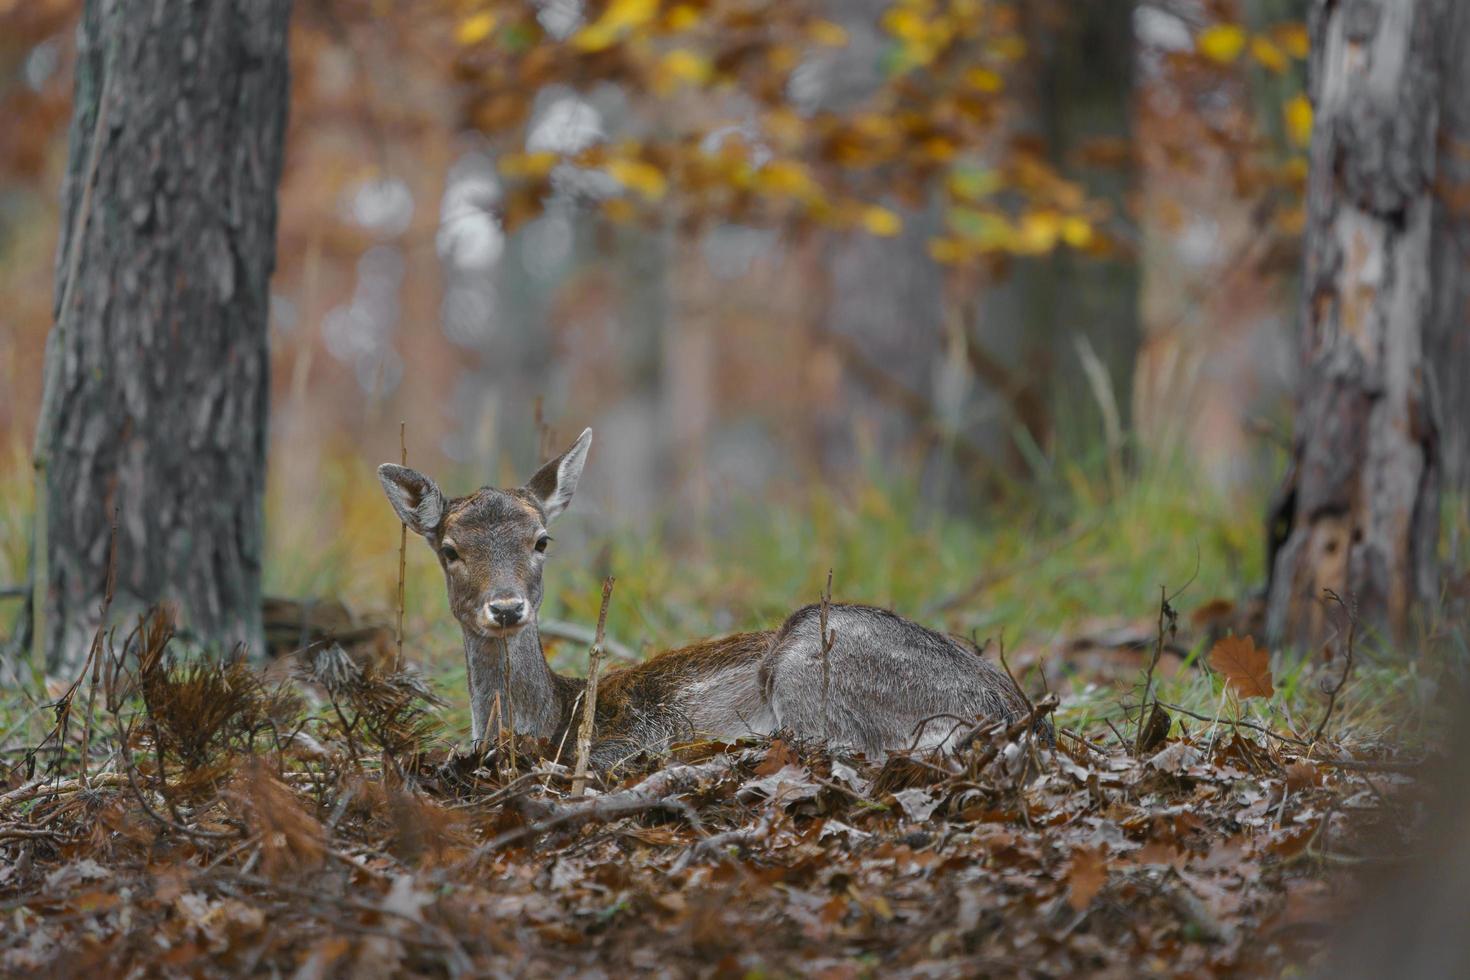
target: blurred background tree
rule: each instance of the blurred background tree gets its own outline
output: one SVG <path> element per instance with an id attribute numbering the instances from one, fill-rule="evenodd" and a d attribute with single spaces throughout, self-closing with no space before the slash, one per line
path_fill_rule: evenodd
<path id="1" fill-rule="evenodd" d="M 1180 460 L 1213 492 L 1262 496 L 1281 468 L 1291 398 L 1312 106 L 1305 93 L 1306 4 L 1289 0 L 866 0 L 862 2 L 483 0 L 312 0 L 298 5 L 291 33 L 292 86 L 276 272 L 270 288 L 269 554 L 279 554 L 269 586 L 298 594 L 340 589 L 384 595 L 385 562 L 361 560 L 395 544 L 371 490 L 367 464 L 398 457 L 396 421 L 406 419 L 414 463 L 469 483 L 506 482 L 527 471 L 547 440 L 593 423 L 599 433 L 579 513 L 668 528 L 693 551 L 756 507 L 777 508 L 821 486 L 843 493 L 908 472 L 925 513 L 1009 514 L 1018 506 L 1053 524 L 1100 472 L 1115 493 L 1143 461 Z M 12 299 L 0 313 L 0 430 L 14 433 L 14 471 L 25 470 L 51 308 L 40 286 L 54 250 L 75 38 L 71 4 L 0 2 L 0 101 L 12 123 L 0 137 L 1 284 Z M 1463 352 L 1464 320 L 1447 311 L 1434 341 Z M 8 537 L 0 577 L 14 581 L 25 564 Z"/>

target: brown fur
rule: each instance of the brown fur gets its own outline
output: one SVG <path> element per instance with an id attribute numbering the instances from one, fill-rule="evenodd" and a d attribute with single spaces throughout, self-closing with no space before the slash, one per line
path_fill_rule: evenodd
<path id="1" fill-rule="evenodd" d="M 742 663 L 759 663 L 769 649 L 775 631 L 757 631 L 698 641 L 682 647 L 662 652 L 645 661 L 615 669 L 602 678 L 599 684 L 594 726 L 600 743 L 632 746 L 637 740 L 637 731 L 650 717 L 667 710 L 676 699 L 678 692 L 692 682 Z M 560 679 L 563 702 L 563 720 L 555 740 L 559 743 L 579 726 L 582 714 L 582 702 L 578 697 L 585 689 L 585 679 L 556 676 Z"/>

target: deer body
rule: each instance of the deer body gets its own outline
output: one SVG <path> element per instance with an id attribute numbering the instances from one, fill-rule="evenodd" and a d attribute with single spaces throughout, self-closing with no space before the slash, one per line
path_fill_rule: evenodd
<path id="1" fill-rule="evenodd" d="M 601 679 L 594 721 L 593 764 L 604 768 L 644 751 L 659 752 L 676 742 L 697 738 L 727 739 L 785 731 L 800 739 L 823 740 L 839 751 L 861 751 L 871 756 L 908 747 L 945 747 L 980 720 L 1011 721 L 1026 711 L 1026 701 L 1007 675 L 985 660 L 971 642 L 927 629 L 885 610 L 861 605 L 831 604 L 827 624 L 836 639 L 824 654 L 817 605 L 799 609 L 778 629 L 702 641 L 614 671 Z M 378 469 L 384 488 L 403 522 L 429 541 L 444 567 L 452 611 L 463 629 L 474 740 L 512 719 L 515 731 L 561 743 L 578 724 L 585 681 L 553 673 L 543 654 L 535 619 L 542 600 L 541 570 L 549 539 L 545 529 L 571 500 L 592 438 L 588 429 L 568 452 L 543 466 L 523 489 L 483 489 L 464 498 L 446 499 L 429 477 L 389 463 Z"/>

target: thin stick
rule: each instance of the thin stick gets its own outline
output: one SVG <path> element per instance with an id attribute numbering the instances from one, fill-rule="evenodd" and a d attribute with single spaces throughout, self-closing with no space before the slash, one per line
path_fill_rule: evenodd
<path id="1" fill-rule="evenodd" d="M 500 691 L 496 691 L 492 701 L 490 716 L 487 720 L 486 730 L 481 734 L 481 749 L 488 743 L 491 737 L 490 732 L 492 727 L 488 722 L 493 720 L 493 728 L 496 733 L 495 740 L 497 747 L 499 742 L 499 733 L 503 731 L 503 723 L 501 705 L 502 700 Z"/>
<path id="2" fill-rule="evenodd" d="M 511 695 L 511 660 L 507 641 L 502 637 L 499 642 L 502 650 L 504 685 L 505 697 L 503 702 L 504 718 L 509 735 L 509 748 L 508 755 L 510 771 L 513 775 L 517 767 L 515 751 L 515 733 L 513 707 L 513 699 Z"/>
<path id="3" fill-rule="evenodd" d="M 1240 720 L 1236 724 L 1280 741 L 1309 749 L 1310 743 L 1295 737 L 1278 733 L 1264 726 L 1245 720 Z M 1165 702 L 1157 702 L 1159 706 L 1179 714 L 1205 722 L 1218 721 L 1218 714 L 1214 717 L 1196 712 L 1178 705 Z"/>
<path id="4" fill-rule="evenodd" d="M 599 676 L 603 654 L 603 646 L 606 620 L 615 579 L 611 575 L 604 580 L 601 601 L 594 642 L 589 651 L 589 663 L 586 692 L 578 738 L 574 777 L 571 790 L 572 797 L 581 797 L 585 790 L 598 689 Z"/>
<path id="5" fill-rule="evenodd" d="M 401 522 L 397 588 L 397 618 L 395 672 L 402 669 L 403 661 L 405 593 L 407 524 Z M 406 422 L 400 420 L 400 431 L 401 465 L 407 466 L 406 433 Z"/>
<path id="6" fill-rule="evenodd" d="M 822 680 L 821 698 L 822 704 L 824 740 L 830 740 L 829 692 L 830 684 L 830 652 L 835 643 L 835 630 L 828 631 L 829 610 L 832 592 L 833 570 L 829 567 L 825 589 L 822 594 L 819 612 L 819 639 L 821 650 Z"/>
<path id="7" fill-rule="evenodd" d="M 1160 590 L 1161 599 L 1159 608 L 1156 641 L 1155 647 L 1146 672 L 1144 689 L 1137 730 L 1134 743 L 1134 755 L 1138 756 L 1141 752 L 1150 715 L 1149 708 L 1149 699 L 1152 692 L 1153 674 L 1161 658 L 1163 647 L 1166 612 L 1169 608 L 1166 587 L 1161 585 Z"/>
<path id="8" fill-rule="evenodd" d="M 81 781 L 84 786 L 88 785 L 89 773 L 89 747 L 98 679 L 101 669 L 103 636 L 107 628 L 108 613 L 115 594 L 118 520 L 118 510 L 115 506 L 111 528 L 108 567 L 103 598 L 100 605 L 98 626 L 84 671 L 90 666 L 91 674 L 80 748 L 81 770 Z"/>
<path id="9" fill-rule="evenodd" d="M 1348 617 L 1348 629 L 1345 647 L 1345 660 L 1341 676 L 1334 685 L 1323 684 L 1322 687 L 1328 698 L 1326 709 L 1310 740 L 1314 743 L 1321 739 L 1327 725 L 1333 714 L 1338 696 L 1348 681 L 1353 667 L 1356 630 L 1357 626 L 1356 601 L 1352 608 L 1332 589 L 1323 590 L 1328 599 L 1340 606 Z"/>

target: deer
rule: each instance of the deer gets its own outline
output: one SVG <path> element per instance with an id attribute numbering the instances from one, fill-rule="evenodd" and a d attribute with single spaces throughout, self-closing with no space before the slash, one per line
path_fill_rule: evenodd
<path id="1" fill-rule="evenodd" d="M 881 758 L 894 750 L 952 749 L 981 723 L 1012 724 L 1026 716 L 1029 703 L 1009 674 L 985 659 L 973 641 L 931 630 L 880 607 L 826 601 L 797 608 L 778 628 L 701 640 L 610 671 L 600 680 L 593 720 L 592 766 L 605 770 L 642 753 L 664 754 L 673 744 L 698 738 L 728 740 L 785 733 L 797 741 L 825 743 L 831 752 Z M 468 678 L 472 741 L 483 747 L 497 708 L 516 733 L 561 744 L 579 723 L 585 680 L 553 672 L 546 660 L 537 627 L 552 523 L 572 501 L 593 439 L 590 427 L 562 454 L 541 466 L 522 488 L 485 488 L 449 499 L 431 478 L 404 466 L 386 462 L 378 470 L 380 481 L 401 523 L 427 541 L 442 566 L 451 610 L 462 630 Z M 1049 721 L 1037 720 L 1031 729 L 1049 743 L 1053 736 Z"/>

